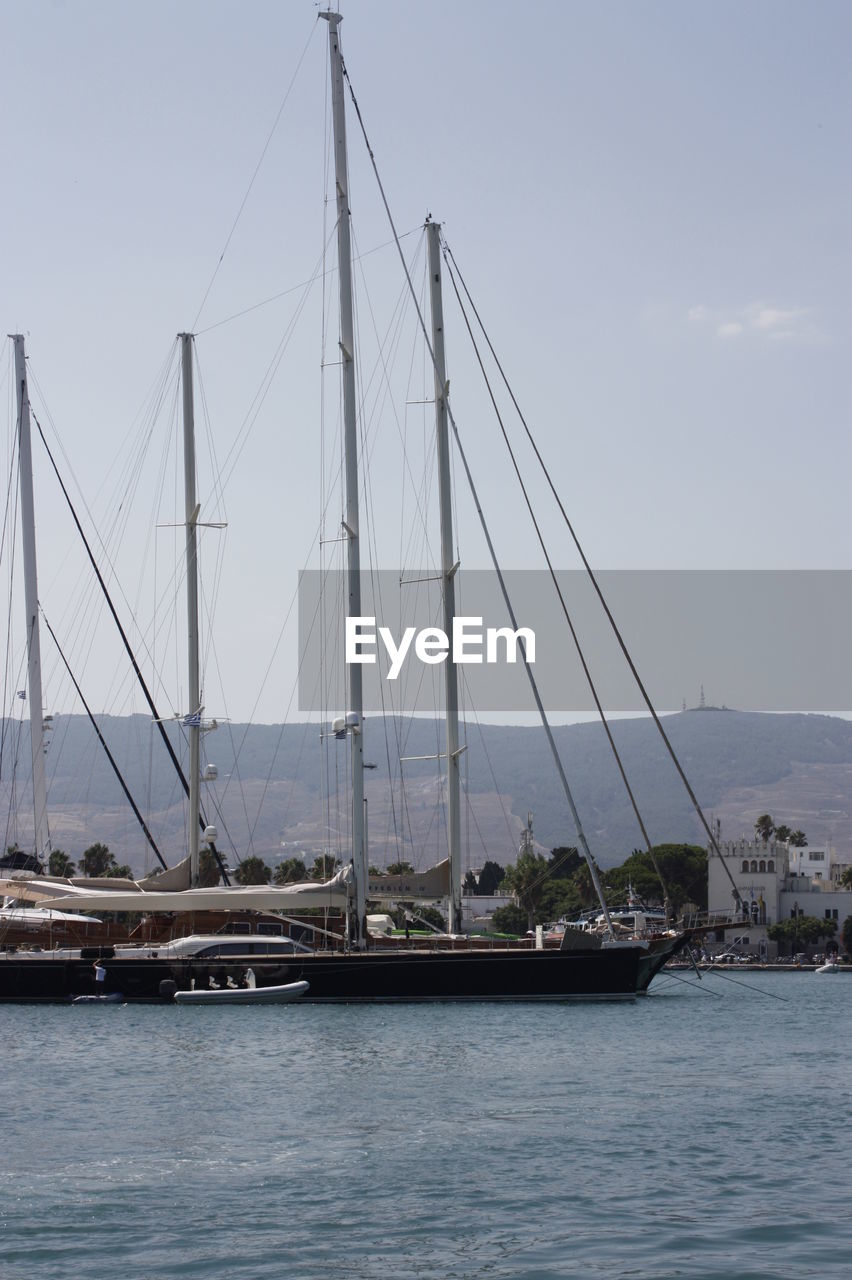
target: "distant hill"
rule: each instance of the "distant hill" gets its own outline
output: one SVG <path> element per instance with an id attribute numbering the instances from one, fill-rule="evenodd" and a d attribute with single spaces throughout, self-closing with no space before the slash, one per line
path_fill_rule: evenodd
<path id="1" fill-rule="evenodd" d="M 720 818 L 725 839 L 751 833 L 756 816 L 763 812 L 807 832 L 811 845 L 833 844 L 842 854 L 852 855 L 852 722 L 820 715 L 772 715 L 705 708 L 667 717 L 665 727 L 708 816 Z M 334 848 L 348 821 L 346 744 L 321 738 L 318 724 L 279 726 L 224 725 L 205 739 L 206 756 L 218 766 L 218 779 L 208 792 L 208 817 L 220 827 L 220 844 L 231 858 L 255 851 L 270 864 L 303 850 L 309 862 L 326 845 Z M 534 814 L 536 840 L 544 847 L 575 843 L 575 834 L 541 729 L 468 725 L 468 749 L 462 757 L 470 803 L 461 822 L 473 867 L 490 857 L 503 864 L 512 859 L 528 809 Z M 422 867 L 445 855 L 443 796 L 434 760 L 410 760 L 403 765 L 405 788 L 400 785 L 398 758 L 434 755 L 443 748 L 443 726 L 432 720 L 372 721 L 366 727 L 367 759 L 377 767 L 366 775 L 371 861 L 380 865 L 400 857 Z M 154 862 L 86 717 L 58 717 L 47 757 L 52 842 L 75 858 L 95 839 L 108 843 L 118 859 L 141 871 Z M 600 725 L 586 724 L 556 728 L 555 735 L 593 851 L 605 867 L 620 862 L 640 841 L 640 835 Z M 102 717 L 101 728 L 168 862 L 176 861 L 185 849 L 184 797 L 158 736 L 146 717 Z M 613 731 L 653 841 L 704 842 L 702 829 L 653 725 L 646 718 L 614 721 Z M 32 844 L 28 729 L 6 722 L 0 788 L 6 830 L 5 843 Z M 186 756 L 177 725 L 168 726 L 180 755 Z M 213 796 L 218 798 L 223 818 L 213 813 Z"/>

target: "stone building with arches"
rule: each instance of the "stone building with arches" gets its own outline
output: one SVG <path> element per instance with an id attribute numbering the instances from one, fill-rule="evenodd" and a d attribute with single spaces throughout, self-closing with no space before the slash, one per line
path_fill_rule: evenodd
<path id="1" fill-rule="evenodd" d="M 845 920 L 852 912 L 852 890 L 841 887 L 840 879 L 849 864 L 840 861 L 832 850 L 790 847 L 786 842 L 743 839 L 719 842 L 720 852 L 744 903 L 744 911 L 739 935 L 744 949 L 773 954 L 773 945 L 767 941 L 767 926 L 799 915 L 836 920 L 838 940 Z M 711 913 L 731 911 L 734 898 L 731 882 L 718 856 L 711 848 L 708 852 L 708 908 Z"/>

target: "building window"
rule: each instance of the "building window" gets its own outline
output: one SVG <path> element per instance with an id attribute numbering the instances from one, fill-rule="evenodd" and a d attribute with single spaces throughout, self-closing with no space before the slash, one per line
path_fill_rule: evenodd
<path id="1" fill-rule="evenodd" d="M 767 868 L 768 872 L 774 873 L 775 869 L 775 864 L 773 860 L 769 860 L 767 864 Z"/>
<path id="2" fill-rule="evenodd" d="M 748 860 L 743 860 L 742 867 L 742 871 L 746 873 L 749 871 L 749 864 Z"/>
<path id="3" fill-rule="evenodd" d="M 759 872 L 766 872 L 766 864 L 765 860 L 761 860 L 759 864 Z"/>
<path id="4" fill-rule="evenodd" d="M 757 872 L 758 868 L 757 860 L 752 860 L 751 863 L 750 870 L 753 872 Z"/>

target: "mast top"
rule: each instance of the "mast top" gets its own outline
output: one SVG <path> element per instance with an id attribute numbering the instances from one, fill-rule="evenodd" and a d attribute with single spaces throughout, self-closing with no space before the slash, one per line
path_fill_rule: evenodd
<path id="1" fill-rule="evenodd" d="M 319 12 L 318 17 L 328 21 L 332 29 L 335 29 L 343 19 L 341 14 L 334 12 L 331 9 Z"/>

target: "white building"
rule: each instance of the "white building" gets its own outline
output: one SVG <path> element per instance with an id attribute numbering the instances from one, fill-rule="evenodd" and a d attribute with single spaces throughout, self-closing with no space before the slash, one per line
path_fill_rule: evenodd
<path id="1" fill-rule="evenodd" d="M 832 919 L 838 923 L 835 937 L 839 940 L 845 919 L 852 914 L 852 891 L 841 887 L 839 881 L 849 864 L 840 862 L 833 850 L 790 847 L 780 841 L 741 840 L 719 843 L 720 852 L 749 914 L 743 920 L 743 927 L 748 926 L 748 936 L 738 931 L 741 949 L 762 950 L 761 943 L 766 945 L 766 926 L 799 916 Z M 708 851 L 708 908 L 710 913 L 730 911 L 735 903 L 731 881 L 713 849 Z"/>

